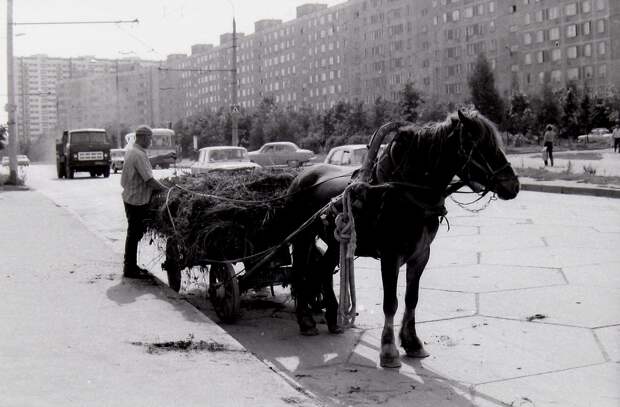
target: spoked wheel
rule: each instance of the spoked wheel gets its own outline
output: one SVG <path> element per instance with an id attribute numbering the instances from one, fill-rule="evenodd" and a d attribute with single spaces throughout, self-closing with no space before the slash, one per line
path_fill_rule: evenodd
<path id="1" fill-rule="evenodd" d="M 162 264 L 162 268 L 166 270 L 168 279 L 169 286 L 175 291 L 178 292 L 180 291 L 181 283 L 181 269 L 182 271 L 181 263 L 180 252 L 176 243 L 174 240 L 171 239 L 166 242 L 166 261 Z"/>
<path id="2" fill-rule="evenodd" d="M 225 323 L 233 323 L 240 317 L 240 293 L 238 281 L 233 266 L 228 263 L 219 263 L 210 265 L 209 274 L 209 282 L 208 295 L 218 317 Z"/>

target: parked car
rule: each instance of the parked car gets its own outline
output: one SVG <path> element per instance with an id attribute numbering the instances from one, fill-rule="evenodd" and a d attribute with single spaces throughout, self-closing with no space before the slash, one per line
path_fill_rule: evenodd
<path id="1" fill-rule="evenodd" d="M 368 152 L 367 146 L 363 144 L 353 144 L 349 145 L 338 146 L 331 149 L 326 156 L 324 163 L 335 165 L 346 166 L 359 167 L 363 164 Z M 378 156 L 382 153 L 386 146 L 385 144 L 380 146 Z"/>
<path id="2" fill-rule="evenodd" d="M 110 150 L 111 160 L 111 168 L 116 174 L 118 171 L 123 169 L 126 150 L 124 149 L 112 149 Z"/>
<path id="3" fill-rule="evenodd" d="M 250 161 L 247 150 L 243 147 L 223 146 L 213 146 L 200 149 L 198 159 L 191 167 L 191 173 L 194 175 L 215 171 L 251 171 L 256 168 L 260 168 L 260 165 Z"/>
<path id="4" fill-rule="evenodd" d="M 18 155 L 16 156 L 17 160 L 17 164 L 20 165 L 25 166 L 29 166 L 30 162 L 29 158 L 25 155 Z M 2 158 L 2 165 L 5 166 L 9 166 L 10 164 L 10 159 L 7 155 Z"/>
<path id="5" fill-rule="evenodd" d="M 608 129 L 604 128 L 594 128 L 589 134 L 581 135 L 577 137 L 577 142 L 580 143 L 598 142 L 600 141 L 607 142 L 611 143 L 612 137 L 612 133 Z"/>
<path id="6" fill-rule="evenodd" d="M 315 154 L 309 150 L 300 148 L 295 144 L 291 142 L 270 142 L 265 144 L 258 150 L 249 152 L 249 157 L 251 161 L 263 166 L 281 166 L 300 167 L 314 158 Z"/>

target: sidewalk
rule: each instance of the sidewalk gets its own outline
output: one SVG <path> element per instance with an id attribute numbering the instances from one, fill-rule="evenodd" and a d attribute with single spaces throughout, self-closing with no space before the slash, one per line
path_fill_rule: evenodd
<path id="1" fill-rule="evenodd" d="M 126 280 L 121 277 L 121 259 L 66 210 L 58 207 L 39 193 L 23 189 L 5 187 L 0 190 L 0 254 L 0 296 L 2 300 L 0 313 L 0 406 L 218 406 L 314 406 L 318 404 L 308 393 L 297 391 L 297 384 L 259 360 L 217 325 L 167 287 L 150 280 Z"/>

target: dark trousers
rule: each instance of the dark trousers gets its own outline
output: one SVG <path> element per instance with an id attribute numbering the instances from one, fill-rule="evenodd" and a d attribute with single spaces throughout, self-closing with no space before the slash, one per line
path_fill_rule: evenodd
<path id="1" fill-rule="evenodd" d="M 124 202 L 125 211 L 128 224 L 125 245 L 124 263 L 125 267 L 134 268 L 137 266 L 137 250 L 139 242 L 142 238 L 145 232 L 145 220 L 149 216 L 148 204 L 138 206 L 129 204 Z"/>
<path id="2" fill-rule="evenodd" d="M 548 157 L 552 166 L 554 165 L 553 154 L 553 143 L 549 141 L 547 142 L 545 142 L 544 145 L 546 147 L 548 155 Z M 545 165 L 547 165 L 547 161 L 545 159 Z"/>
<path id="3" fill-rule="evenodd" d="M 614 152 L 620 152 L 620 138 L 614 138 Z"/>

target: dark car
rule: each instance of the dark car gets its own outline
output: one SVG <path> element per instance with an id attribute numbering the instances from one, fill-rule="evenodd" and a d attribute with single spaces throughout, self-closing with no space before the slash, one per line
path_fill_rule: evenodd
<path id="1" fill-rule="evenodd" d="M 295 144 L 291 142 L 271 142 L 263 145 L 259 150 L 253 151 L 248 153 L 250 160 L 264 167 L 275 166 L 281 166 L 298 167 L 303 165 L 313 159 L 315 155 L 312 151 L 300 148 Z"/>

